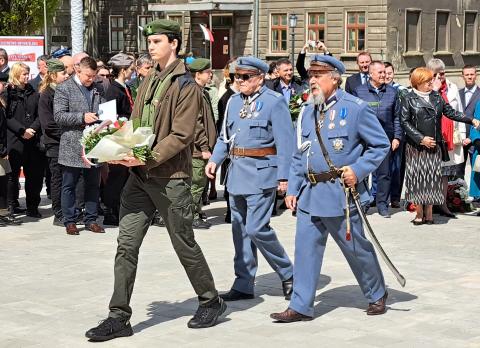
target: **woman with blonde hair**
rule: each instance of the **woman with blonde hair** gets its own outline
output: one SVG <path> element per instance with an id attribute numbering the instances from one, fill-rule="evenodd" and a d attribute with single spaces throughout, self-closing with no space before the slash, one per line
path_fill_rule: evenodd
<path id="1" fill-rule="evenodd" d="M 58 163 L 59 145 L 61 134 L 61 129 L 54 120 L 53 111 L 53 104 L 56 87 L 70 77 L 68 76 L 64 63 L 58 59 L 51 59 L 47 61 L 47 67 L 48 71 L 44 79 L 39 86 L 39 91 L 40 95 L 38 109 L 39 118 L 41 125 L 43 135 L 42 140 L 45 147 L 48 164 L 51 174 L 50 185 L 52 204 L 52 208 L 54 215 L 53 225 L 64 226 L 61 204 L 62 172 L 61 167 Z"/>
<path id="2" fill-rule="evenodd" d="M 41 218 L 38 208 L 40 201 L 40 194 L 43 184 L 45 155 L 40 148 L 41 125 L 38 116 L 38 94 L 28 82 L 30 70 L 25 63 L 14 63 L 9 73 L 9 85 L 6 90 L 5 98 L 6 102 L 8 155 L 12 171 L 9 175 L 8 184 L 8 200 L 9 208 L 12 213 L 21 212 L 18 206 L 19 188 L 19 177 L 22 166 L 25 179 L 25 185 L 27 216 L 35 218 Z"/>
<path id="3" fill-rule="evenodd" d="M 454 110 L 449 104 L 445 102 L 441 95 L 433 90 L 434 83 L 438 83 L 438 77 L 434 80 L 433 71 L 422 67 L 414 70 L 411 76 L 412 91 L 408 92 L 401 100 L 402 106 L 400 118 L 401 124 L 406 133 L 406 171 L 405 176 L 406 200 L 416 204 L 416 218 L 412 221 L 414 225 L 433 224 L 432 205 L 442 205 L 445 200 L 442 188 L 441 179 L 442 175 L 441 168 L 442 158 L 444 161 L 448 152 L 442 141 L 442 115 L 458 122 L 472 124 L 478 128 L 480 124 L 478 120 L 472 120 L 461 113 Z"/>

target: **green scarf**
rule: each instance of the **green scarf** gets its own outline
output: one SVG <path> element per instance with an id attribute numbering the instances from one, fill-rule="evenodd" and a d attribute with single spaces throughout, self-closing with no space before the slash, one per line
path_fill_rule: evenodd
<path id="1" fill-rule="evenodd" d="M 141 121 L 141 127 L 154 127 L 155 118 L 156 110 L 160 105 L 166 91 L 170 85 L 174 70 L 174 69 L 177 64 L 171 64 L 167 69 L 160 73 L 157 72 L 151 80 L 146 92 L 144 100 L 144 104 L 142 112 Z"/>

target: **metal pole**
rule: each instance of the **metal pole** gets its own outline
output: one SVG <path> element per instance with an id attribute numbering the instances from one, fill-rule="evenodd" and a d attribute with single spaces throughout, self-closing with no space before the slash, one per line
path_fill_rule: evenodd
<path id="1" fill-rule="evenodd" d="M 46 0 L 43 1 L 44 13 L 44 54 L 48 54 L 49 50 L 48 49 L 48 39 L 47 20 L 47 13 Z"/>
<path id="2" fill-rule="evenodd" d="M 291 58 L 292 66 L 295 67 L 295 61 L 294 63 L 295 57 L 295 37 L 294 28 L 291 28 L 292 32 L 291 33 L 291 41 L 292 45 L 291 50 Z"/>
<path id="3" fill-rule="evenodd" d="M 79 53 L 84 51 L 83 32 L 84 28 L 83 13 L 83 0 L 70 0 L 71 12 L 71 26 L 72 48 L 72 55 Z"/>
<path id="4" fill-rule="evenodd" d="M 212 22 L 213 24 L 212 17 L 212 12 L 209 12 L 209 28 L 213 36 L 213 31 Z M 213 42 L 209 41 L 209 58 L 210 62 L 212 62 L 212 43 Z M 213 64 L 213 63 L 210 64 L 214 65 Z"/>

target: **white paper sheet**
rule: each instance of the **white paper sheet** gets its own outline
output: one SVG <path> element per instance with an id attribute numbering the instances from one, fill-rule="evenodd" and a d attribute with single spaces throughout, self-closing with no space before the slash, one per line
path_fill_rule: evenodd
<path id="1" fill-rule="evenodd" d="M 117 121 L 116 99 L 103 103 L 99 105 L 99 112 L 98 110 L 99 119 L 103 121 L 106 120 L 110 120 L 113 122 Z"/>

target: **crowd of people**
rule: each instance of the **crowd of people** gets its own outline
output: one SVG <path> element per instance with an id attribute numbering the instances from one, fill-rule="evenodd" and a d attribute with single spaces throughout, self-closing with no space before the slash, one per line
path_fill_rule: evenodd
<path id="1" fill-rule="evenodd" d="M 342 90 L 345 65 L 331 54 L 323 43 L 317 43 L 307 68 L 305 62 L 311 42 L 303 47 L 296 64 L 297 76 L 290 60 L 282 59 L 270 64 L 252 56 L 233 58 L 228 63 L 218 90 L 212 82 L 213 74 L 209 59 L 188 57 L 188 63 L 178 57 L 181 46 L 181 31 L 177 22 L 160 19 L 149 23 L 142 29 L 148 41 L 149 54 L 136 57 L 123 53 L 116 54 L 105 64 L 83 52 L 70 56 L 67 49 L 37 59 L 39 74 L 31 81 L 27 64 L 16 63 L 9 67 L 7 51 L 0 49 L 0 225 L 22 224 L 19 213 L 40 220 L 40 194 L 45 181 L 56 225 L 63 226 L 68 235 L 79 235 L 78 224 L 95 233 L 106 232 L 97 217 L 103 214 L 103 225 L 120 226 L 115 263 L 115 282 L 107 319 L 85 333 L 89 339 L 97 341 L 132 335 L 130 302 L 136 275 L 139 251 L 151 223 L 165 225 L 177 255 L 199 299 L 199 307 L 187 327 L 200 328 L 213 326 L 226 308 L 225 302 L 253 299 L 259 251 L 279 277 L 284 297 L 291 302 L 286 311 L 270 314 L 277 322 L 312 321 L 314 296 L 329 233 L 342 250 L 368 302 L 367 315 L 385 314 L 388 294 L 382 272 L 372 245 L 364 235 L 361 217 L 349 195 L 351 191 L 366 211 L 375 205 L 379 215 L 389 219 L 392 209 L 400 208 L 401 191 L 416 210 L 413 225 L 434 224 L 434 206 L 444 216 L 455 218 L 447 203 L 448 179 L 464 177 L 466 161 L 475 161 L 480 149 L 480 91 L 476 84 L 476 67 L 467 65 L 461 71 L 466 86 L 459 90 L 445 75 L 445 64 L 439 59 L 431 59 L 426 66 L 411 69 L 408 87 L 395 82 L 393 64 L 373 59 L 368 52 L 361 52 L 357 58 L 359 72 L 348 77 Z M 81 141 L 85 127 L 100 122 L 99 105 L 115 99 L 118 116 L 151 128 L 154 134 L 152 157 L 144 161 L 134 156 L 94 166 L 85 160 Z M 215 179 L 219 171 L 227 202 L 225 221 L 232 224 L 235 279 L 229 291 L 219 294 L 207 263 L 193 233 L 193 228 L 211 228 L 202 206 L 216 197 Z M 270 224 L 270 217 L 276 213 L 278 197 L 297 217 L 294 264 L 289 257 Z M 470 194 L 475 200 L 480 198 L 480 173 L 471 171 Z M 25 179 L 26 209 L 19 205 L 19 179 L 22 168 Z M 292 107 L 302 106 L 297 120 L 293 120 Z"/>

